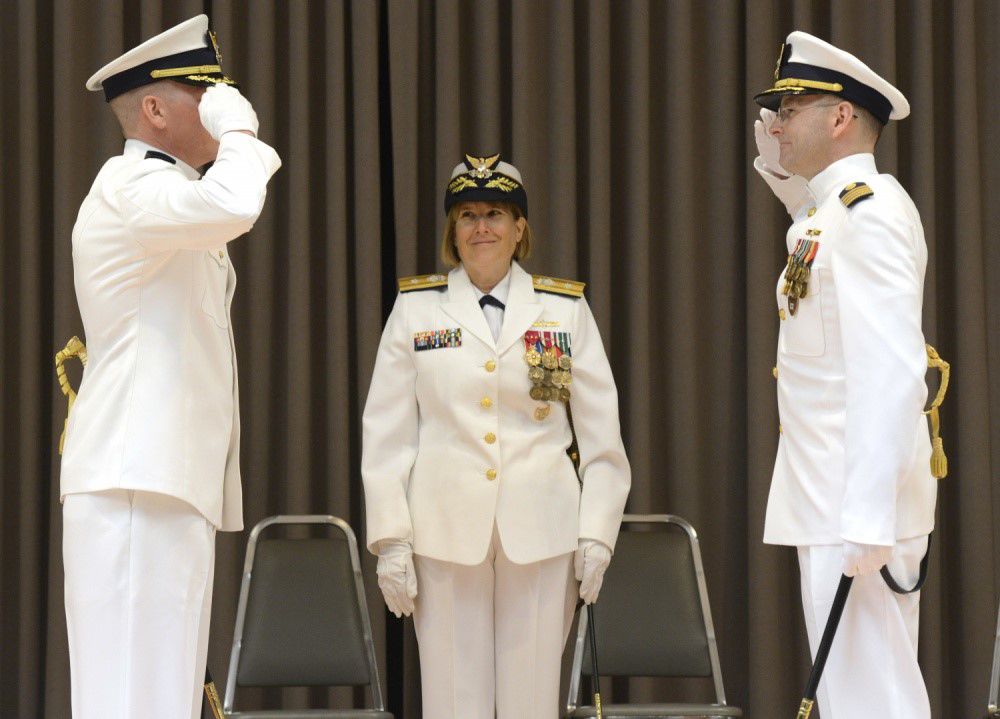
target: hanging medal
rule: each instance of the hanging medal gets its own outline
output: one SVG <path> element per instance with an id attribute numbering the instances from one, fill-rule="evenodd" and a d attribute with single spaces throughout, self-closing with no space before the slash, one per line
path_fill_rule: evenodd
<path id="1" fill-rule="evenodd" d="M 794 316 L 797 311 L 799 301 L 807 295 L 811 268 L 820 247 L 820 242 L 813 240 L 799 239 L 788 257 L 784 277 L 785 283 L 781 293 L 787 297 L 789 312 Z"/>
<path id="2" fill-rule="evenodd" d="M 524 334 L 525 352 L 524 358 L 528 368 L 528 377 L 532 384 L 528 394 L 533 400 L 546 403 L 536 408 L 535 415 L 536 420 L 544 420 L 550 412 L 549 402 L 555 401 L 568 402 L 570 398 L 571 371 L 572 365 L 570 341 L 570 333 L 540 332 L 532 330 Z"/>

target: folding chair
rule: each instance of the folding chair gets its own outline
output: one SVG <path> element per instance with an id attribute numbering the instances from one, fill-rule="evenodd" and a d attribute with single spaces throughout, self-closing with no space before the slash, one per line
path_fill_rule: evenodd
<path id="1" fill-rule="evenodd" d="M 607 572 L 596 608 L 598 668 L 602 676 L 637 677 L 706 677 L 713 681 L 716 701 L 709 704 L 660 703 L 656 704 L 603 704 L 603 718 L 612 719 L 623 717 L 644 717 L 664 719 L 676 717 L 742 717 L 742 711 L 726 702 L 698 539 L 694 529 L 685 519 L 671 515 L 624 515 L 623 525 L 645 525 L 648 531 L 623 531 L 619 536 L 613 559 Z M 579 706 L 582 674 L 590 675 L 592 665 L 586 639 L 589 611 L 580 613 L 565 716 L 575 718 L 596 717 L 595 706 Z"/>
<path id="2" fill-rule="evenodd" d="M 286 515 L 267 518 L 258 523 L 250 533 L 245 560 L 223 707 L 227 717 L 235 719 L 394 719 L 384 707 L 355 535 L 346 521 L 327 515 Z M 372 709 L 233 711 L 236 687 L 363 686 L 370 686 Z M 259 538 L 263 530 L 276 525 L 325 525 L 334 529 L 329 536 L 318 538 Z"/>
<path id="3" fill-rule="evenodd" d="M 990 685 L 988 705 L 988 717 L 992 719 L 996 717 L 1000 717 L 1000 699 L 997 698 L 1000 693 L 1000 609 L 998 609 L 998 616 L 996 636 L 995 640 Z"/>

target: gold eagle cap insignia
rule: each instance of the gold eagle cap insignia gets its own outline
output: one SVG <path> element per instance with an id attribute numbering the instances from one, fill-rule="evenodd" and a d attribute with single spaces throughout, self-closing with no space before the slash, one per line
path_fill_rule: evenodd
<path id="1" fill-rule="evenodd" d="M 480 179 L 485 179 L 490 177 L 493 173 L 492 168 L 500 158 L 500 154 L 498 153 L 490 157 L 484 158 L 479 158 L 466 154 L 465 156 L 466 160 L 473 169 L 469 171 L 469 174 Z"/>
<path id="2" fill-rule="evenodd" d="M 212 31 L 208 31 L 208 36 L 216 56 L 217 62 L 221 67 L 222 61 L 222 55 L 220 47 L 218 43 L 216 33 Z"/>

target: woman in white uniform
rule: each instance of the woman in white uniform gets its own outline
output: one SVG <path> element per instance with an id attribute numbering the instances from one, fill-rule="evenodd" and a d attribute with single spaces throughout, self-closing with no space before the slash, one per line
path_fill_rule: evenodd
<path id="1" fill-rule="evenodd" d="M 615 544 L 630 483 L 630 470 L 620 435 L 617 392 L 602 341 L 579 282 L 528 275 L 517 262 L 529 256 L 533 239 L 527 220 L 527 198 L 518 169 L 495 157 L 467 157 L 454 171 L 445 195 L 446 227 L 441 248 L 442 261 L 455 268 L 448 274 L 405 278 L 382 337 L 364 415 L 362 472 L 366 498 L 368 548 L 378 555 L 378 580 L 388 606 L 397 616 L 413 614 L 421 661 L 423 716 L 429 719 L 554 719 L 558 716 L 560 660 L 578 594 L 586 603 L 595 601 Z"/>

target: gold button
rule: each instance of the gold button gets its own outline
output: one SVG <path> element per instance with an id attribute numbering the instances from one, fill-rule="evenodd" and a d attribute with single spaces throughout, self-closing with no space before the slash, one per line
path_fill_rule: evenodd
<path id="1" fill-rule="evenodd" d="M 814 216 L 817 210 L 816 207 L 813 207 L 808 210 L 807 215 L 810 217 Z"/>
<path id="2" fill-rule="evenodd" d="M 491 481 L 495 480 L 497 476 L 496 470 L 492 469 L 488 469 L 485 474 L 487 479 Z"/>
<path id="3" fill-rule="evenodd" d="M 487 372 L 491 372 L 495 371 L 496 367 L 496 362 L 491 359 L 486 362 L 484 366 Z"/>
<path id="4" fill-rule="evenodd" d="M 786 318 L 786 313 L 784 308 L 780 308 L 778 312 L 778 313 L 780 320 L 784 321 Z"/>
<path id="5" fill-rule="evenodd" d="M 218 253 L 220 259 L 224 258 L 224 252 L 220 250 Z"/>
<path id="6" fill-rule="evenodd" d="M 493 403 L 489 397 L 483 397 L 480 402 L 481 407 L 487 409 L 491 407 Z"/>
<path id="7" fill-rule="evenodd" d="M 772 374 L 775 379 L 779 378 L 778 377 L 778 370 L 776 366 L 772 368 Z"/>
<path id="8" fill-rule="evenodd" d="M 484 437 L 484 441 L 488 444 L 494 444 L 496 441 L 496 436 L 493 432 L 488 432 Z"/>

